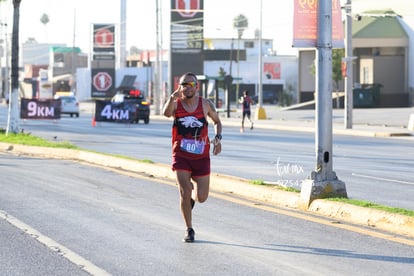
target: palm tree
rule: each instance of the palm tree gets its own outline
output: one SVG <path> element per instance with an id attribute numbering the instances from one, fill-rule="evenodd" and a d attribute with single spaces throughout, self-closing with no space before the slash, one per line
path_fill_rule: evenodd
<path id="1" fill-rule="evenodd" d="M 49 23 L 50 19 L 49 21 L 49 17 L 48 15 L 44 13 L 41 17 L 40 19 L 41 23 L 45 25 L 45 26 Z"/>
<path id="2" fill-rule="evenodd" d="M 241 14 L 240 14 L 234 18 L 233 22 L 233 26 L 237 31 L 238 35 L 238 39 L 241 39 L 244 31 L 248 28 L 248 21 L 247 17 Z"/>
<path id="3" fill-rule="evenodd" d="M 49 22 L 50 21 L 49 16 L 45 13 L 41 16 L 40 21 L 45 27 L 45 33 L 46 43 L 47 41 L 47 31 L 46 26 Z"/>
<path id="4" fill-rule="evenodd" d="M 242 38 L 243 32 L 247 29 L 248 25 L 248 21 L 247 17 L 241 14 L 240 14 L 234 18 L 233 23 L 233 28 L 237 29 L 238 39 L 237 58 L 237 78 L 239 78 L 239 61 L 240 43 L 240 39 Z M 237 80 L 236 87 L 236 94 L 237 92 L 236 99 L 236 103 L 238 106 L 238 102 L 237 99 L 239 99 L 241 95 L 240 96 L 239 87 L 239 80 Z"/>
<path id="5" fill-rule="evenodd" d="M 14 7 L 13 16 L 12 46 L 11 69 L 11 88 L 12 90 L 9 111 L 10 109 L 9 120 L 10 118 L 6 133 L 7 134 L 10 132 L 15 133 L 19 133 L 19 123 L 18 118 L 19 114 L 18 109 L 18 103 L 19 81 L 19 70 L 18 66 L 19 62 L 18 60 L 19 56 L 19 28 L 20 10 L 20 6 L 21 0 L 13 0 L 13 9 Z"/>

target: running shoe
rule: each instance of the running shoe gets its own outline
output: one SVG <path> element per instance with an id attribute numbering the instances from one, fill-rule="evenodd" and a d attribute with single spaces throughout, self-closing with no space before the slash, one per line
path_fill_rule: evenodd
<path id="1" fill-rule="evenodd" d="M 186 231 L 186 235 L 183 239 L 183 242 L 190 243 L 194 242 L 195 232 L 193 229 L 194 228 L 188 228 Z"/>

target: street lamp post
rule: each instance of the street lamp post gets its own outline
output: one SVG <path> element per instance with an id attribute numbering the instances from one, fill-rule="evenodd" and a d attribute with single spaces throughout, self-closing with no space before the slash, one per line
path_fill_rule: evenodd
<path id="1" fill-rule="evenodd" d="M 236 96 L 236 105 L 238 105 L 238 100 L 240 96 L 239 89 L 240 83 L 239 79 L 240 73 L 240 68 L 239 70 L 240 64 L 239 66 L 240 58 L 240 41 L 242 37 L 244 29 L 240 28 L 236 31 L 238 31 L 238 38 L 237 55 L 236 57 L 237 61 L 237 68 L 236 77 L 237 75 L 236 91 L 237 95 Z"/>
<path id="2" fill-rule="evenodd" d="M 345 128 L 350 129 L 352 128 L 352 120 L 353 98 L 353 91 L 352 87 L 353 79 L 353 66 L 352 35 L 352 23 L 351 4 L 351 0 L 347 0 L 345 7 L 346 15 L 346 38 L 345 53 L 346 71 L 345 94 L 345 101 L 344 106 L 345 114 Z"/>
<path id="3" fill-rule="evenodd" d="M 263 107 L 263 63 L 262 59 L 263 55 L 262 50 L 263 49 L 262 44 L 262 0 L 260 0 L 260 8 L 259 12 L 260 12 L 259 18 L 260 18 L 259 40 L 259 44 L 258 65 L 258 90 L 257 88 L 258 94 L 258 101 L 255 114 L 255 119 L 266 119 L 266 113 L 264 108 Z"/>
<path id="4" fill-rule="evenodd" d="M 11 96 L 9 100 L 10 115 L 7 127 L 6 136 L 11 132 L 14 133 L 19 133 L 19 112 L 18 107 L 19 77 L 19 70 L 18 66 L 19 62 L 19 30 L 20 8 L 20 4 L 21 0 L 13 0 L 13 22 L 12 45 L 11 68 Z"/>
<path id="5" fill-rule="evenodd" d="M 312 171 L 309 179 L 305 180 L 302 184 L 299 205 L 303 209 L 307 209 L 314 199 L 337 196 L 338 197 L 347 197 L 345 183 L 339 180 L 333 170 L 332 135 L 332 1 L 319 1 L 317 9 L 317 58 L 318 62 L 316 70 L 316 80 L 317 84 L 316 99 L 316 122 L 315 131 L 316 164 L 314 172 Z"/>
<path id="6" fill-rule="evenodd" d="M 236 75 L 237 79 L 236 88 L 236 105 L 238 105 L 238 100 L 240 96 L 239 94 L 240 78 L 240 69 L 239 71 L 240 65 L 239 66 L 240 58 L 240 41 L 242 37 L 245 30 L 247 29 L 248 25 L 248 20 L 244 15 L 240 14 L 234 20 L 233 25 L 234 27 L 237 31 L 238 42 L 236 58 L 237 66 L 236 71 L 237 69 Z"/>

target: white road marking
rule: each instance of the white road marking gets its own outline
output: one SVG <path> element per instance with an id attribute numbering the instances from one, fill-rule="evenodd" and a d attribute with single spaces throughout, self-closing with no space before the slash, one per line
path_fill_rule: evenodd
<path id="1" fill-rule="evenodd" d="M 91 262 L 82 257 L 69 249 L 48 237 L 44 235 L 35 229 L 2 210 L 0 210 L 0 218 L 8 222 L 19 229 L 26 233 L 35 239 L 71 262 L 78 266 L 85 271 L 93 275 L 106 276 L 111 274 L 104 270 L 98 267 Z"/>
<path id="2" fill-rule="evenodd" d="M 353 173 L 352 174 L 353 176 L 365 178 L 377 180 L 392 182 L 401 184 L 414 185 L 414 182 L 402 181 L 394 179 L 390 179 L 379 177 L 364 175 Z"/>

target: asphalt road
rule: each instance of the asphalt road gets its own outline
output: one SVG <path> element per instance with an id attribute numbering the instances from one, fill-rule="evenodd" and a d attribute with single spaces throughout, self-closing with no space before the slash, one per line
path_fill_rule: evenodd
<path id="1" fill-rule="evenodd" d="M 333 166 L 338 178 L 346 183 L 347 193 L 350 198 L 365 200 L 379 204 L 413 210 L 414 186 L 413 158 L 414 154 L 413 140 L 402 138 L 361 137 L 342 135 L 335 135 L 333 141 Z M 280 184 L 300 189 L 301 180 L 308 178 L 315 165 L 315 149 L 314 134 L 308 132 L 286 131 L 256 128 L 240 134 L 238 127 L 226 124 L 223 134 L 223 152 L 218 156 L 212 156 L 212 170 L 217 173 L 231 175 L 253 180 L 263 180 L 267 182 Z M 58 121 L 24 121 L 20 124 L 24 131 L 54 141 L 68 141 L 82 148 L 108 153 L 125 155 L 139 159 L 146 159 L 159 163 L 170 164 L 170 137 L 171 121 L 152 119 L 149 125 L 139 124 L 135 125 L 107 123 L 100 123 L 95 127 L 91 127 L 91 114 L 77 118 L 64 117 Z"/>
<path id="2" fill-rule="evenodd" d="M 197 241 L 193 245 L 180 242 L 185 230 L 178 208 L 178 191 L 174 183 L 117 172 L 64 160 L 44 159 L 16 156 L 2 153 L 0 157 L 2 176 L 0 198 L 0 208 L 4 217 L 0 221 L 0 270 L 8 275 L 83 275 L 86 269 L 93 275 L 176 275 L 408 275 L 414 270 L 414 253 L 412 245 L 396 242 L 394 238 L 366 228 L 361 228 L 307 215 L 294 211 L 266 205 L 212 192 L 206 204 L 196 204 L 194 211 L 194 223 Z M 9 226 L 17 220 L 24 223 L 22 229 Z"/>

